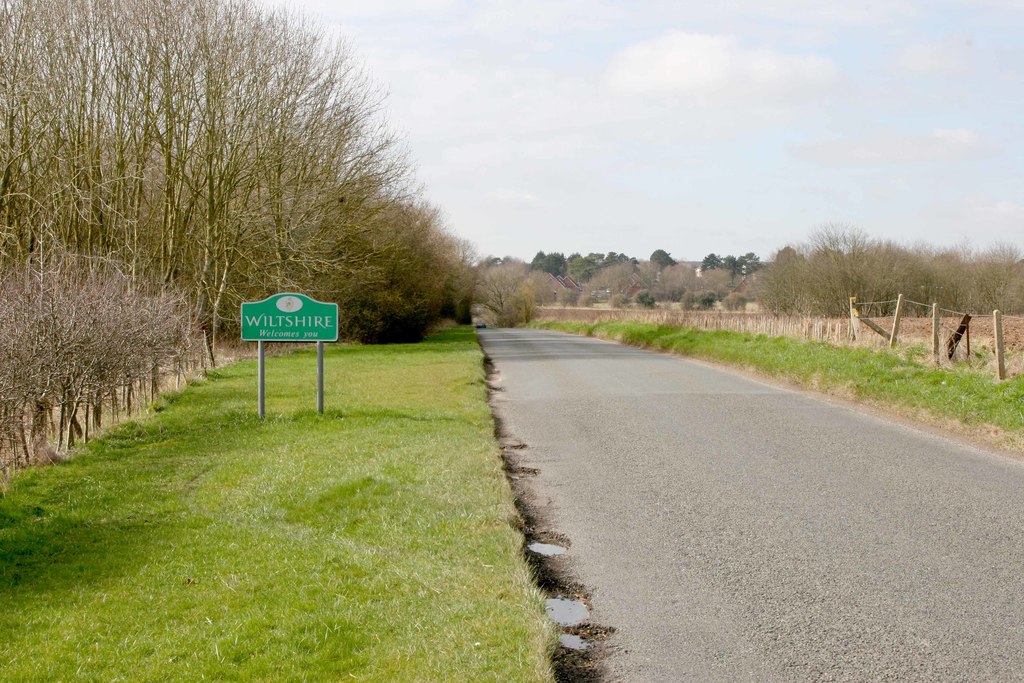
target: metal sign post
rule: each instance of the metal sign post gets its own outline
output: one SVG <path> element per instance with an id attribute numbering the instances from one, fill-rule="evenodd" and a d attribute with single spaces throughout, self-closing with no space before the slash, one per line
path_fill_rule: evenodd
<path id="1" fill-rule="evenodd" d="M 324 411 L 324 346 L 323 342 L 317 342 L 317 412 L 322 415 Z"/>
<path id="2" fill-rule="evenodd" d="M 265 418 L 265 342 L 261 340 L 257 342 L 258 346 L 258 415 L 261 420 Z"/>
<path id="3" fill-rule="evenodd" d="M 241 337 L 243 341 L 256 341 L 258 345 L 258 412 L 260 420 L 265 418 L 265 342 L 317 342 L 317 411 L 322 415 L 324 411 L 324 342 L 335 342 L 338 338 L 338 305 L 317 301 L 303 294 L 280 293 L 258 302 L 246 302 L 241 304 Z"/>

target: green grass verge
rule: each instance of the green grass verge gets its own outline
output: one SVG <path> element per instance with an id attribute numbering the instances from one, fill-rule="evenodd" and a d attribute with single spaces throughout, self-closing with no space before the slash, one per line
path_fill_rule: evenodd
<path id="1" fill-rule="evenodd" d="M 327 351 L 327 414 L 315 414 L 315 352 L 308 351 L 267 359 L 268 419 L 262 424 L 255 416 L 255 362 L 237 362 L 164 402 L 152 417 L 119 427 L 63 465 L 22 473 L 0 505 L 0 680 L 287 681 L 544 681 L 552 678 L 547 658 L 557 638 L 520 553 L 521 536 L 509 525 L 515 511 L 495 445 L 479 349 L 469 328 L 456 328 L 416 345 L 334 347 Z"/>
<path id="2" fill-rule="evenodd" d="M 934 368 L 922 347 L 906 347 L 898 351 L 837 347 L 825 343 L 724 331 L 706 331 L 633 322 L 578 323 L 545 321 L 533 323 L 534 327 L 610 339 L 633 345 L 663 350 L 746 368 L 762 374 L 848 398 L 899 409 L 905 413 L 949 426 L 951 420 L 1003 446 L 1019 448 L 1024 444 L 1024 376 L 998 383 L 990 374 L 967 369 Z"/>

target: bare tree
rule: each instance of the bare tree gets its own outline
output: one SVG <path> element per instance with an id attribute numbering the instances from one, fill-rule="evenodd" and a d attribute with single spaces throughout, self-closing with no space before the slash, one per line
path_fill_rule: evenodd
<path id="1" fill-rule="evenodd" d="M 529 266 L 521 261 L 507 259 L 498 265 L 482 266 L 476 293 L 476 300 L 485 311 L 486 316 L 492 324 L 503 327 L 516 325 L 532 319 L 535 306 L 534 294 L 529 277 Z"/>
<path id="2" fill-rule="evenodd" d="M 990 311 L 996 308 L 1006 311 L 1024 311 L 1024 266 L 1019 249 L 1002 244 L 980 252 L 968 247 L 940 249 L 924 244 L 907 246 L 871 238 L 858 229 L 832 225 L 815 232 L 807 244 L 787 247 L 779 251 L 764 272 L 760 287 L 761 301 L 769 310 L 782 313 L 845 315 L 848 309 L 848 297 L 856 296 L 862 301 L 894 302 L 899 294 L 924 303 L 939 302 L 943 307 L 968 312 Z"/>

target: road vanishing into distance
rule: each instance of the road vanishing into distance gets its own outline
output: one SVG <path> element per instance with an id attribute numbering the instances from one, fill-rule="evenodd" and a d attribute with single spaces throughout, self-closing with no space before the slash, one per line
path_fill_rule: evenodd
<path id="1" fill-rule="evenodd" d="M 542 331 L 481 329 L 479 337 L 497 372 L 495 407 L 507 433 L 526 444 L 524 464 L 540 469 L 530 485 L 554 529 L 568 536 L 571 572 L 591 593 L 593 622 L 614 627 L 607 664 L 613 681 L 989 681 L 1024 680 L 1024 464 L 803 393 L 761 383 L 705 364 L 592 339 Z"/>

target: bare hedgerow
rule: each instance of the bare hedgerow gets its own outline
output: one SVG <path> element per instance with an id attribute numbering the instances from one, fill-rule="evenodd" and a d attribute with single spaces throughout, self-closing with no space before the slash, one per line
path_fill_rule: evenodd
<path id="1" fill-rule="evenodd" d="M 0 463 L 5 481 L 11 469 L 51 460 L 102 425 L 107 413 L 132 412 L 159 391 L 162 376 L 182 371 L 199 362 L 200 346 L 195 316 L 180 293 L 143 288 L 111 260 L 75 256 L 53 250 L 44 258 L 35 259 L 20 268 L 10 268 L 0 278 L 0 345 Z"/>

